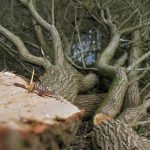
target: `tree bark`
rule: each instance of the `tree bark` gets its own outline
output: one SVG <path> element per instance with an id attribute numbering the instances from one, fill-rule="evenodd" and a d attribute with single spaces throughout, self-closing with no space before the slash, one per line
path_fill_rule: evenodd
<path id="1" fill-rule="evenodd" d="M 55 55 L 55 65 L 52 65 L 50 61 L 43 57 L 37 57 L 32 55 L 28 50 L 20 38 L 2 26 L 0 24 L 0 33 L 1 33 L 7 38 L 17 47 L 20 54 L 25 60 L 32 63 L 37 64 L 44 67 L 45 71 L 44 75 L 41 77 L 41 81 L 43 85 L 51 90 L 55 91 L 55 93 L 62 96 L 69 101 L 73 103 L 78 93 L 81 89 L 81 86 L 84 91 L 87 91 L 97 84 L 98 79 L 96 75 L 92 74 L 88 76 L 85 76 L 80 73 L 65 60 L 61 39 L 58 31 L 56 27 L 52 23 L 52 25 L 45 21 L 39 14 L 36 10 L 32 2 L 32 0 L 31 1 L 23 0 L 18 0 L 25 6 L 26 6 L 35 20 L 39 25 L 51 33 Z"/>
<path id="2" fill-rule="evenodd" d="M 141 104 L 141 101 L 139 93 L 139 81 L 135 81 L 129 85 L 126 96 L 125 103 L 125 107 L 132 107 L 137 106 Z M 133 32 L 132 37 L 133 43 L 131 48 L 129 58 L 129 62 L 128 60 L 129 65 L 131 65 L 140 58 L 141 54 L 142 54 L 141 49 L 141 37 L 140 30 L 137 30 Z M 129 82 L 132 82 L 133 80 L 138 78 L 138 74 L 137 71 L 131 71 L 128 75 Z M 134 68 L 136 69 L 141 65 L 138 65 Z"/>
<path id="3" fill-rule="evenodd" d="M 96 150 L 134 150 L 134 149 L 139 150 L 149 150 L 150 148 L 150 141 L 142 137 L 141 137 L 130 128 L 121 122 L 117 120 L 109 120 L 111 121 L 106 121 L 99 125 L 97 125 L 94 127 L 93 138 L 93 149 Z"/>
<path id="4" fill-rule="evenodd" d="M 74 104 L 82 110 L 84 110 L 84 117 L 92 117 L 95 112 L 95 111 L 98 107 L 104 100 L 106 98 L 107 94 L 103 93 L 105 94 L 101 93 L 103 94 L 94 94 L 78 95 L 77 97 Z"/>
<path id="5" fill-rule="evenodd" d="M 96 112 L 97 113 L 103 113 L 108 115 L 114 117 L 120 112 L 123 102 L 124 98 L 128 85 L 128 80 L 124 69 L 122 68 L 114 68 L 114 71 L 115 75 L 113 81 L 113 83 L 112 83 L 110 88 L 108 92 L 108 96 L 106 98 L 103 102 L 103 103 L 99 105 L 99 107 Z M 106 68 L 107 66 L 104 68 L 109 70 L 109 68 Z"/>

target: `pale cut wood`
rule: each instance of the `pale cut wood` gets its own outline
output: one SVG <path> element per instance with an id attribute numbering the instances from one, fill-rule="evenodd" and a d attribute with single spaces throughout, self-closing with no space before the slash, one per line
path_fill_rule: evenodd
<path id="1" fill-rule="evenodd" d="M 18 136 L 22 143 L 23 140 L 22 135 L 20 138 L 20 133 L 30 133 L 32 138 L 27 138 L 30 143 L 34 139 L 36 140 L 32 143 L 39 143 L 35 145 L 41 145 L 42 148 L 45 148 L 44 141 L 40 142 L 39 138 L 46 136 L 46 138 L 49 142 L 48 147 L 52 149 L 62 149 L 66 147 L 69 143 L 77 129 L 80 121 L 80 117 L 83 112 L 73 105 L 61 97 L 56 95 L 52 95 L 52 97 L 44 97 L 40 96 L 35 93 L 28 93 L 28 90 L 14 85 L 14 83 L 18 83 L 27 86 L 28 82 L 21 77 L 9 72 L 0 72 L 0 130 L 0 137 L 3 136 L 3 131 L 7 131 L 6 133 L 10 130 L 13 130 L 13 134 Z M 11 134 L 4 134 L 7 138 L 12 136 Z M 4 140 L 3 144 L 4 143 L 8 145 L 8 140 Z M 33 145 L 31 143 L 30 148 L 33 148 Z M 0 147 L 2 146 L 2 142 L 0 142 Z M 56 140 L 56 136 L 58 136 L 57 138 Z M 38 136 L 35 135 L 38 134 Z"/>

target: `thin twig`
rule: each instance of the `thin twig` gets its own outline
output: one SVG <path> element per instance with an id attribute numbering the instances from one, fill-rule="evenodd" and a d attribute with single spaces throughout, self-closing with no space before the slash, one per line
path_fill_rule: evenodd
<path id="1" fill-rule="evenodd" d="M 150 56 L 150 50 L 146 53 L 142 55 L 144 56 L 142 56 L 136 61 L 131 65 L 128 67 L 127 68 L 128 71 L 130 71 L 134 70 L 134 66 L 135 67 L 143 61 Z M 136 71 L 149 70 L 150 68 L 150 67 L 146 67 L 148 68 L 142 68 L 136 69 Z"/>
<path id="2" fill-rule="evenodd" d="M 134 12 L 133 10 L 133 13 L 130 14 L 129 17 L 124 20 L 118 28 L 119 29 L 125 25 L 134 15 L 138 10 L 137 8 Z"/>
<path id="3" fill-rule="evenodd" d="M 129 83 L 129 86 L 133 84 L 132 83 L 140 80 L 147 72 L 147 70 L 146 70 L 142 73 L 141 74 L 141 75 Z"/>
<path id="4" fill-rule="evenodd" d="M 99 52 L 99 48 L 98 50 L 86 50 L 82 52 L 83 54 L 90 53 L 95 53 Z M 76 54 L 76 56 L 72 56 L 71 59 L 76 57 L 77 56 L 82 54 Z"/>
<path id="5" fill-rule="evenodd" d="M 69 57 L 65 55 L 66 59 L 76 68 L 82 70 L 96 71 L 100 70 L 96 68 L 84 68 L 79 66 L 72 61 Z"/>
<path id="6" fill-rule="evenodd" d="M 150 99 L 150 91 L 143 99 L 143 101 L 146 101 L 149 97 Z"/>
<path id="7" fill-rule="evenodd" d="M 141 125 L 145 125 L 150 123 L 150 119 L 149 119 L 145 121 L 139 121 L 134 123 L 128 126 L 133 127 Z"/>
<path id="8" fill-rule="evenodd" d="M 52 2 L 51 12 L 52 16 L 52 25 L 55 25 L 55 20 L 54 15 L 55 17 L 54 12 L 54 6 L 55 8 L 54 4 L 54 0 L 52 0 Z"/>
<path id="9" fill-rule="evenodd" d="M 129 33 L 142 28 L 150 25 L 150 21 L 148 22 L 146 22 L 142 24 L 138 25 L 134 27 L 132 27 L 126 28 L 120 31 L 120 34 Z"/>
<path id="10" fill-rule="evenodd" d="M 150 67 L 146 67 L 148 68 L 142 68 L 132 69 L 128 69 L 128 68 L 125 70 L 130 71 L 143 71 L 148 70 L 146 71 L 150 70 Z"/>
<path id="11" fill-rule="evenodd" d="M 78 37 L 80 46 L 80 51 L 82 63 L 84 68 L 86 68 L 84 57 L 82 52 L 83 50 L 83 46 L 81 42 L 80 34 L 79 33 L 79 28 L 78 27 L 76 18 L 77 14 L 77 10 L 76 8 L 75 17 L 75 24 Z"/>
<path id="12" fill-rule="evenodd" d="M 21 57 L 27 61 L 31 63 L 36 64 L 40 66 L 43 66 L 46 70 L 50 67 L 52 66 L 50 62 L 48 60 L 41 57 L 37 57 L 33 55 L 28 51 L 27 47 L 26 47 L 21 39 L 10 31 L 5 28 L 4 27 L 0 25 L 0 33 L 2 34 L 16 46 Z"/>
<path id="13" fill-rule="evenodd" d="M 141 90 L 140 95 L 150 86 L 150 83 L 149 83 Z"/>

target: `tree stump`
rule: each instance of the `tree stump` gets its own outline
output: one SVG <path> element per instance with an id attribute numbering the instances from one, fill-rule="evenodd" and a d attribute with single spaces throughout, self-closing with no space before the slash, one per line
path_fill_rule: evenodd
<path id="1" fill-rule="evenodd" d="M 53 94 L 50 96 L 40 96 L 36 93 L 32 92 L 30 93 L 26 88 L 19 87 L 20 85 L 26 87 L 29 83 L 24 79 L 12 73 L 6 72 L 1 72 L 0 75 L 0 135 L 0 150 L 16 150 L 27 149 L 38 150 L 36 149 L 44 150 L 48 149 L 53 150 L 62 150 L 67 148 L 74 136 L 78 128 L 80 121 L 80 117 L 82 116 L 83 112 L 60 96 Z"/>

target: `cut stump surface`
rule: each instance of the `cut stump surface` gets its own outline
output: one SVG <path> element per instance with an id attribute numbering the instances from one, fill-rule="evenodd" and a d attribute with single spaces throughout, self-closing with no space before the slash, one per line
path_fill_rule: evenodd
<path id="1" fill-rule="evenodd" d="M 13 142 L 10 137 L 17 136 L 19 143 L 15 144 L 15 145 L 25 147 L 30 147 L 30 149 L 34 149 L 37 146 L 42 148 L 39 149 L 46 149 L 48 148 L 57 150 L 61 149 L 65 149 L 68 145 L 76 131 L 77 131 L 81 116 L 83 112 L 73 105 L 61 97 L 61 100 L 54 97 L 44 97 L 40 96 L 35 93 L 28 93 L 28 90 L 14 85 L 18 83 L 26 86 L 28 83 L 25 79 L 12 73 L 8 72 L 1 72 L 0 75 L 0 134 L 0 139 L 2 139 L 0 143 L 0 149 L 10 149 L 10 145 L 14 145 Z M 23 135 L 27 135 L 28 138 L 25 140 Z"/>

